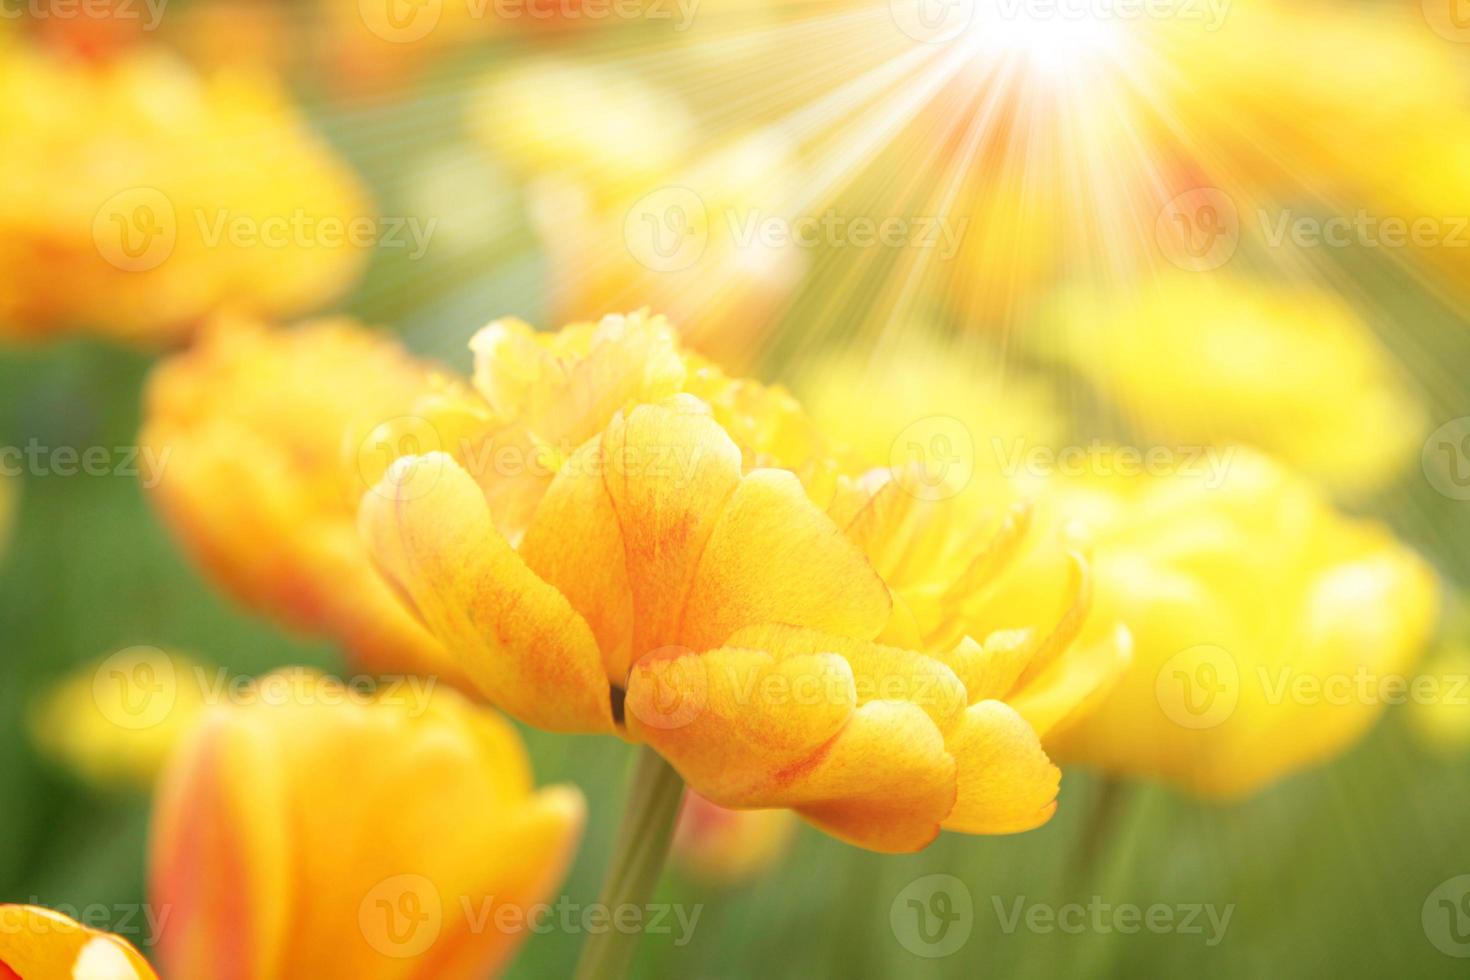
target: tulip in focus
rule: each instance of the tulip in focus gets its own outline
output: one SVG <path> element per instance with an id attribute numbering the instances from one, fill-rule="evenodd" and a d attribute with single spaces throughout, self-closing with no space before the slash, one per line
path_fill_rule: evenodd
<path id="1" fill-rule="evenodd" d="M 1225 479 L 1218 484 L 1186 466 L 1168 476 L 1108 477 L 1062 491 L 1074 512 L 1095 530 L 1098 611 L 1129 624 L 1135 637 L 1135 664 L 1101 706 L 1058 739 L 1058 759 L 1091 764 L 1116 775 L 1161 778 L 1208 798 L 1237 798 L 1344 751 L 1365 733 L 1400 687 L 1412 678 L 1436 617 L 1437 583 L 1430 567 L 1382 526 L 1341 516 L 1313 485 L 1243 448 L 1233 453 Z"/>
<path id="2" fill-rule="evenodd" d="M 395 420 L 430 415 L 446 383 L 385 337 L 343 320 L 319 321 L 281 332 L 252 320 L 228 317 L 212 322 L 192 349 L 161 364 L 149 384 L 141 442 L 159 462 L 159 471 L 144 476 L 154 502 L 183 545 L 217 583 L 249 607 L 301 631 L 334 638 L 367 670 L 418 672 L 457 681 L 457 669 L 423 628 L 401 607 L 371 567 L 355 530 L 356 501 L 390 461 L 374 433 Z"/>
<path id="3" fill-rule="evenodd" d="M 669 857 L 673 865 L 692 877 L 709 884 L 734 885 L 757 879 L 782 859 L 789 849 L 797 827 L 796 819 L 786 810 L 729 810 L 712 803 L 691 791 L 685 796 Z"/>
<path id="4" fill-rule="evenodd" d="M 1041 748 L 1039 731 L 1069 722 L 1126 659 L 1126 633 L 1100 628 L 1097 650 L 1073 650 L 1088 617 L 1086 559 L 1047 529 L 1030 536 L 1024 511 L 982 505 L 954 515 L 899 472 L 841 479 L 837 492 L 815 500 L 800 476 L 824 469 L 801 457 L 790 434 L 807 430 L 794 410 L 771 414 L 773 392 L 719 377 L 670 346 L 667 324 L 637 315 L 536 337 L 495 324 L 475 339 L 477 388 L 508 424 L 506 446 L 553 446 L 551 471 L 535 479 L 502 465 L 472 472 L 448 453 L 404 456 L 363 500 L 359 523 L 374 561 L 494 704 L 532 725 L 556 731 L 617 734 L 655 749 L 701 796 L 728 808 L 790 808 L 842 840 L 880 851 L 911 851 L 930 843 L 942 827 L 970 833 L 1015 833 L 1043 824 L 1054 811 L 1059 774 Z"/>
<path id="5" fill-rule="evenodd" d="M 187 657 L 149 647 L 134 647 L 75 670 L 41 695 L 31 708 L 30 737 L 45 756 L 90 784 L 102 788 L 150 789 L 174 747 L 204 710 L 206 691 L 203 668 Z"/>
<path id="6" fill-rule="evenodd" d="M 370 699 L 311 672 L 289 671 L 260 680 L 261 697 L 210 711 L 172 761 L 157 797 L 151 858 L 151 900 L 171 910 L 157 950 L 169 980 L 246 980 L 252 978 L 479 980 L 502 969 L 531 925 L 530 910 L 557 889 L 580 835 L 584 814 L 583 797 L 571 786 L 535 790 L 525 750 L 508 722 L 446 690 L 422 699 L 386 690 Z"/>
<path id="7" fill-rule="evenodd" d="M 157 975 L 134 947 L 120 937 L 88 928 L 52 910 L 38 907 L 0 904 L 0 980 L 158 980 Z"/>
<path id="8" fill-rule="evenodd" d="M 202 76 L 168 53 L 144 46 L 96 63 L 69 59 L 0 35 L 0 198 L 0 262 L 9 272 L 0 284 L 0 338 L 37 339 L 79 328 L 134 342 L 167 343 L 187 336 L 211 313 L 225 308 L 269 317 L 305 312 L 336 298 L 354 283 L 366 260 L 372 222 L 368 200 L 355 174 L 309 129 L 274 80 L 248 70 L 220 70 Z"/>

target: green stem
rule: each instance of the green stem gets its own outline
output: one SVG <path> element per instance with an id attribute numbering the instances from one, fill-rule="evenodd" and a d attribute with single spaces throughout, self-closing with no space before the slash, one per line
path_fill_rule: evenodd
<path id="1" fill-rule="evenodd" d="M 671 842 L 684 787 L 682 779 L 662 757 L 646 746 L 641 747 L 626 806 L 599 903 L 612 914 L 623 905 L 645 906 L 656 888 Z M 641 934 L 611 929 L 587 936 L 575 974 L 576 980 L 620 980 L 627 977 Z"/>

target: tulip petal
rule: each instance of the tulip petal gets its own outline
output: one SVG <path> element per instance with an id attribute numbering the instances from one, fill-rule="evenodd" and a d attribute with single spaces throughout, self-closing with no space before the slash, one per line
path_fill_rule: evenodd
<path id="1" fill-rule="evenodd" d="M 783 774 L 784 786 L 771 802 L 789 806 L 824 831 L 850 843 L 876 851 L 894 853 L 918 851 L 933 841 L 956 801 L 956 763 L 937 727 L 920 707 L 906 702 L 874 701 L 860 707 L 843 730 L 822 753 L 795 771 Z"/>
<path id="2" fill-rule="evenodd" d="M 0 905 L 0 978 L 13 977 L 19 980 L 145 980 L 157 980 L 155 973 L 136 949 L 119 937 L 94 930 L 52 910 L 34 906 Z"/>
<path id="3" fill-rule="evenodd" d="M 610 681 L 619 686 L 625 685 L 633 644 L 633 607 L 622 530 L 602 476 L 600 439 L 591 441 L 576 452 L 563 467 L 540 502 L 519 552 L 532 571 L 562 592 L 589 625 L 597 639 Z"/>
<path id="4" fill-rule="evenodd" d="M 922 653 L 851 638 L 781 625 L 749 628 L 736 633 L 731 641 L 733 645 L 771 651 L 782 657 L 828 653 L 838 654 L 847 661 L 853 674 L 858 706 L 881 700 L 909 702 L 921 707 L 942 731 L 947 730 L 967 705 L 965 687 L 951 669 L 943 663 Z"/>
<path id="5" fill-rule="evenodd" d="M 537 577 L 494 527 L 478 486 L 453 459 L 441 453 L 400 459 L 361 505 L 360 528 L 373 558 L 388 579 L 399 588 L 439 640 L 455 653 L 487 698 L 530 725 L 562 732 L 608 732 L 613 730 L 608 682 L 593 632 L 560 592 Z"/>
<path id="6" fill-rule="evenodd" d="M 626 566 L 634 607 L 634 659 L 657 649 L 681 643 L 678 626 L 702 554 L 721 513 L 741 480 L 741 451 L 697 399 L 681 397 L 655 405 L 642 405 L 615 419 L 603 435 L 604 480 L 624 536 Z"/>
<path id="7" fill-rule="evenodd" d="M 1086 715 L 1106 698 L 1132 661 L 1132 635 L 1124 625 L 1118 624 L 1091 641 L 1086 637 L 1006 700 L 1043 739 L 1065 730 L 1071 722 Z"/>
<path id="8" fill-rule="evenodd" d="M 946 736 L 946 745 L 957 762 L 958 796 L 953 810 L 944 821 L 945 829 L 978 834 L 1019 833 L 1046 823 L 1055 811 L 1061 773 L 1048 759 L 1033 728 L 1013 709 L 1000 701 L 985 701 L 968 708 L 960 724 Z"/>
<path id="9" fill-rule="evenodd" d="M 781 805 L 770 798 L 787 773 L 804 765 L 844 728 L 857 705 L 852 673 L 845 659 L 830 653 L 781 657 L 759 649 L 723 648 L 702 653 L 669 651 L 644 658 L 631 671 L 627 700 L 627 716 L 630 733 L 642 738 L 669 761 L 693 788 L 713 801 L 729 807 Z"/>
<path id="10" fill-rule="evenodd" d="M 758 470 L 747 475 L 731 497 L 704 550 L 684 612 L 680 641 L 695 649 L 706 649 L 726 643 L 738 628 L 761 623 L 776 622 L 869 640 L 879 634 L 892 611 L 887 588 L 860 551 L 809 498 L 797 478 L 788 471 Z"/>

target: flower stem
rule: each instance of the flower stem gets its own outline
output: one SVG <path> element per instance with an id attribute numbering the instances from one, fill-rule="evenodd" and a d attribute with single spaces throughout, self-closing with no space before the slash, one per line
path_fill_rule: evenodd
<path id="1" fill-rule="evenodd" d="M 681 776 L 649 746 L 641 747 L 612 859 L 598 902 L 613 915 L 623 905 L 645 906 L 655 890 L 670 846 L 684 786 Z M 621 980 L 627 976 L 641 933 L 611 929 L 587 936 L 575 974 L 576 980 Z"/>

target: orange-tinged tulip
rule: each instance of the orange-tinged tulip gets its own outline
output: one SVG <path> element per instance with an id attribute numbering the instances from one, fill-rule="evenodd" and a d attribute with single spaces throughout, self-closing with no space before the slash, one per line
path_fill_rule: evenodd
<path id="1" fill-rule="evenodd" d="M 670 853 L 670 861 L 692 877 L 711 884 L 732 885 L 758 878 L 782 859 L 789 849 L 797 824 L 791 812 L 783 810 L 728 810 L 690 791 L 684 799 Z"/>
<path id="2" fill-rule="evenodd" d="M 157 976 L 144 958 L 128 943 L 119 937 L 88 928 L 50 909 L 19 905 L 0 905 L 0 980 L 157 980 Z"/>
<path id="3" fill-rule="evenodd" d="M 159 470 L 145 477 L 156 506 L 194 557 L 225 590 L 254 609 L 295 628 L 338 640 L 367 669 L 417 672 L 457 679 L 457 670 L 434 641 L 400 606 L 370 566 L 354 527 L 357 498 L 379 474 L 376 428 L 401 417 L 429 415 L 444 386 L 429 367 L 414 361 L 391 340 L 342 320 L 318 321 L 290 331 L 274 331 L 257 322 L 231 317 L 214 322 L 192 349 L 161 364 L 149 384 L 142 444 L 149 447 Z"/>
<path id="4" fill-rule="evenodd" d="M 93 64 L 31 49 L 0 34 L 0 200 L 0 264 L 10 271 L 0 284 L 0 337 L 44 338 L 69 329 L 89 329 L 130 341 L 165 343 L 187 336 L 208 315 L 224 308 L 271 317 L 304 313 L 341 294 L 355 281 L 366 260 L 374 215 L 357 176 L 311 131 L 271 77 L 246 70 L 219 70 L 203 76 L 163 50 L 145 47 Z"/>
<path id="5" fill-rule="evenodd" d="M 1208 797 L 1238 797 L 1344 750 L 1364 733 L 1414 672 L 1435 621 L 1438 582 L 1423 560 L 1380 525 L 1344 518 L 1313 485 L 1263 457 L 1237 449 L 1219 485 L 1195 472 L 1099 479 L 1061 492 L 1096 532 L 1097 607 L 1132 627 L 1137 661 L 1105 701 L 1062 736 L 1054 747 L 1060 759 L 1088 763 L 1117 774 L 1161 778 Z"/>
<path id="6" fill-rule="evenodd" d="M 1054 561 L 1011 566 L 1017 533 L 976 515 L 964 542 L 990 529 L 997 551 L 970 565 L 957 561 L 941 616 L 920 629 L 881 574 L 886 557 L 896 578 L 903 570 L 904 540 L 922 529 L 930 549 L 942 534 L 922 502 L 910 504 L 901 475 L 884 488 L 853 480 L 817 500 L 792 467 L 822 472 L 795 453 L 798 418 L 783 411 L 777 432 L 748 424 L 725 379 L 705 402 L 688 390 L 664 394 L 679 372 L 675 360 L 627 356 L 646 347 L 661 325 L 639 317 L 604 320 L 590 346 L 583 326 L 540 340 L 541 358 L 501 357 L 503 330 L 476 340 L 479 385 L 499 414 L 531 420 L 517 432 L 559 431 L 572 442 L 529 494 L 523 480 L 467 469 L 448 453 L 405 456 L 361 503 L 360 526 L 374 560 L 491 701 L 530 724 L 558 731 L 614 733 L 650 744 L 696 791 L 724 807 L 793 809 L 835 836 L 876 850 L 901 851 L 924 847 L 942 827 L 978 833 L 1018 832 L 1042 824 L 1054 811 L 1058 777 L 1031 722 L 1004 698 L 1054 692 L 1037 718 L 1061 723 L 1095 688 L 1055 677 L 1087 613 L 1085 561 L 1065 548 L 1043 549 Z M 1035 622 L 987 613 L 987 601 L 1013 576 L 1046 585 Z M 1114 664 L 1126 658 L 1126 638 L 1107 630 L 1100 660 Z M 498 505 L 508 484 L 518 505 L 509 523 Z"/>
<path id="7" fill-rule="evenodd" d="M 211 711 L 174 757 L 157 799 L 151 861 L 151 900 L 172 910 L 157 947 L 164 972 L 173 980 L 270 980 L 281 977 L 470 980 L 491 975 L 505 963 L 523 937 L 533 907 L 557 888 L 581 832 L 585 803 L 571 786 L 535 790 L 525 750 L 510 724 L 444 689 L 425 702 L 384 693 L 369 700 L 310 672 L 287 672 L 262 679 L 262 691 L 287 690 L 290 696 L 261 698 Z"/>

